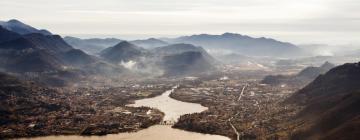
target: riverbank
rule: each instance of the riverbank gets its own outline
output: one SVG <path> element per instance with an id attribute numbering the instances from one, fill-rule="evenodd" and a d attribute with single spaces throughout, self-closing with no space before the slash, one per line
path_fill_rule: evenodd
<path id="1" fill-rule="evenodd" d="M 146 138 L 148 140 L 169 140 L 167 139 L 177 140 L 229 140 L 229 138 L 223 136 L 197 133 L 172 128 L 171 125 L 153 125 L 146 129 L 142 129 L 141 131 L 136 131 L 136 133 L 123 133 L 111 134 L 104 136 L 92 136 L 86 137 L 73 135 L 69 136 L 53 136 L 43 137 L 31 138 L 31 140 L 45 140 L 49 139 L 56 140 L 65 140 L 69 139 L 82 140 L 117 140 L 121 139 L 132 140 L 138 140 Z M 174 87 L 170 90 L 168 90 L 160 95 L 155 97 L 137 100 L 132 104 L 127 105 L 124 107 L 133 107 L 148 108 L 157 108 L 163 112 L 165 116 L 163 118 L 164 121 L 177 120 L 181 115 L 186 114 L 190 114 L 207 110 L 207 108 L 202 106 L 199 104 L 189 103 L 176 100 L 169 97 L 169 94 L 174 91 Z M 119 108 L 115 111 L 123 111 L 123 108 Z M 147 114 L 152 113 L 152 111 L 148 111 Z"/>

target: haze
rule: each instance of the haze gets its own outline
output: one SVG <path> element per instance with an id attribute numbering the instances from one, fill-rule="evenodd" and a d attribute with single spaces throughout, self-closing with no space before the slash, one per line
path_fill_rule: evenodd
<path id="1" fill-rule="evenodd" d="M 274 38 L 299 44 L 308 43 L 349 44 L 360 43 L 357 40 L 360 35 L 360 8 L 360 1 L 356 0 L 304 0 L 300 1 L 290 0 L 198 0 L 136 0 L 104 0 L 100 1 L 92 0 L 51 0 L 2 0 L 0 3 L 1 6 L 0 13 L 1 20 L 18 19 L 34 26 L 48 29 L 53 32 L 63 35 L 72 35 L 82 37 L 88 37 L 92 36 L 103 37 L 117 37 L 125 39 L 131 39 L 153 37 L 166 37 L 204 33 L 217 34 L 227 32 L 234 32 L 249 35 L 256 37 L 264 36 Z"/>

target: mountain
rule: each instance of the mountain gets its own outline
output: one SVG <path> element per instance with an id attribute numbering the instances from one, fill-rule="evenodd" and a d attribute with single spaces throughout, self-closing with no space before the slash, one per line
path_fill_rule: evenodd
<path id="1" fill-rule="evenodd" d="M 50 35 L 52 34 L 48 31 L 43 29 L 40 30 L 23 23 L 15 19 L 13 19 L 6 22 L 7 21 L 0 21 L 0 26 L 1 26 L 9 30 L 10 31 L 15 32 L 22 35 L 33 33 L 39 33 L 45 35 Z"/>
<path id="2" fill-rule="evenodd" d="M 65 42 L 59 35 L 44 35 L 36 33 L 32 33 L 34 34 L 29 34 L 22 36 L 36 46 L 37 49 L 46 51 L 56 58 L 60 59 L 63 64 L 63 65 L 82 69 L 81 68 L 87 65 L 92 65 L 92 63 L 97 63 L 98 60 L 93 56 L 87 54 L 81 50 L 79 49 L 75 49 L 70 45 Z"/>
<path id="3" fill-rule="evenodd" d="M 284 84 L 288 85 L 297 86 L 303 86 L 307 84 L 313 80 L 320 75 L 325 73 L 330 70 L 330 69 L 335 67 L 335 65 L 331 63 L 327 62 L 326 62 L 319 67 L 308 67 L 300 71 L 298 74 L 294 75 L 270 75 L 265 77 L 261 82 L 265 84 L 276 85 Z"/>
<path id="4" fill-rule="evenodd" d="M 293 57 L 299 55 L 302 50 L 296 46 L 290 43 L 278 41 L 273 39 L 261 37 L 262 38 L 255 38 L 243 35 L 230 33 L 225 33 L 221 35 L 214 35 L 204 34 L 188 36 L 183 36 L 178 38 L 168 39 L 163 39 L 166 41 L 172 43 L 185 43 L 192 44 L 197 46 L 201 46 L 206 49 L 216 50 L 220 50 L 222 51 L 227 50 L 236 53 L 249 56 L 263 56 L 286 57 Z"/>
<path id="5" fill-rule="evenodd" d="M 169 43 L 158 39 L 152 38 L 148 38 L 150 39 L 141 40 L 137 40 L 131 41 L 129 42 L 138 46 L 140 46 L 146 49 L 152 49 L 157 47 L 161 47 L 164 46 L 169 45 Z"/>
<path id="6" fill-rule="evenodd" d="M 146 54 L 146 50 L 130 43 L 126 41 L 123 41 L 119 43 L 112 47 L 107 48 L 100 52 L 100 56 L 106 60 L 112 63 L 118 64 L 122 62 L 127 62 L 133 60 L 135 60 L 141 56 L 145 55 Z"/>
<path id="7" fill-rule="evenodd" d="M 349 63 L 333 68 L 325 74 L 318 77 L 308 85 L 294 94 L 284 102 L 290 104 L 295 104 L 304 106 L 304 109 L 299 113 L 298 118 L 304 121 L 305 126 L 293 135 L 293 139 L 318 139 L 335 140 L 339 139 L 348 140 L 355 139 L 360 136 L 360 109 L 358 108 L 360 105 L 360 63 Z"/>
<path id="8" fill-rule="evenodd" d="M 159 56 L 165 56 L 179 54 L 186 52 L 198 52 L 202 54 L 202 58 L 203 57 L 208 61 L 212 63 L 213 62 L 215 62 L 215 60 L 211 55 L 207 53 L 208 52 L 201 47 L 198 47 L 191 44 L 187 44 L 181 43 L 179 44 L 173 44 L 166 46 L 154 48 L 151 52 Z"/>
<path id="9" fill-rule="evenodd" d="M 119 66 L 115 67 L 110 65 L 110 64 L 102 62 L 94 56 L 89 55 L 81 50 L 79 49 L 75 49 L 64 41 L 60 36 L 56 35 L 29 34 L 23 36 L 27 39 L 31 41 L 39 50 L 44 50 L 48 52 L 53 56 L 57 58 L 61 61 L 64 66 L 79 69 L 82 71 L 92 75 L 97 74 L 106 74 L 106 76 L 109 71 L 113 74 L 118 72 L 119 73 L 124 72 L 123 67 Z M 103 67 L 104 68 L 99 68 L 99 66 Z"/>
<path id="10" fill-rule="evenodd" d="M 80 49 L 90 54 L 96 54 L 100 52 L 100 51 L 104 49 L 115 45 L 121 42 L 122 40 L 114 38 L 107 38 L 103 39 L 97 38 L 86 39 L 82 39 L 74 37 L 67 36 L 63 38 L 66 42 L 72 46 L 77 49 Z"/>
<path id="11" fill-rule="evenodd" d="M 186 52 L 182 52 L 184 53 L 170 55 L 163 57 L 162 66 L 165 72 L 164 76 L 177 76 L 188 75 L 199 74 L 208 72 L 212 70 L 214 70 L 214 68 L 211 63 L 205 57 L 201 52 L 193 51 L 188 51 Z"/>

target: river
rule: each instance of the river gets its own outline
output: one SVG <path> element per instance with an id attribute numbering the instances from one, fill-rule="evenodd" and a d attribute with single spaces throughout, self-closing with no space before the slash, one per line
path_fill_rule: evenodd
<path id="1" fill-rule="evenodd" d="M 110 134 L 103 136 L 79 136 L 75 135 L 65 136 L 51 136 L 28 138 L 23 138 L 19 140 L 231 140 L 228 138 L 223 136 L 195 133 L 172 128 L 170 125 L 155 125 L 146 129 L 136 132 L 130 133 L 126 133 Z M 165 113 L 164 121 L 176 121 L 181 115 L 186 114 L 192 113 L 201 112 L 207 109 L 199 104 L 183 102 L 170 98 L 169 95 L 174 91 L 176 87 L 172 89 L 165 91 L 162 95 L 151 98 L 136 100 L 134 104 L 129 104 L 128 106 L 138 107 L 145 106 L 159 109 L 160 110 Z"/>

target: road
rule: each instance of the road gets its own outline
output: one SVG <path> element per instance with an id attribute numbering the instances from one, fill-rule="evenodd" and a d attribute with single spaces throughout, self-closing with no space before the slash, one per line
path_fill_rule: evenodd
<path id="1" fill-rule="evenodd" d="M 246 85 L 243 86 L 245 87 L 243 87 L 239 97 L 237 101 L 240 101 L 242 96 L 243 96 L 245 88 L 247 87 L 247 83 Z"/>
<path id="2" fill-rule="evenodd" d="M 231 120 L 235 117 L 232 117 L 228 119 L 228 121 L 230 125 L 236 134 L 237 136 L 237 140 L 240 140 L 240 134 L 236 128 L 232 123 Z M 234 116 L 236 116 L 240 113 L 238 113 Z"/>

